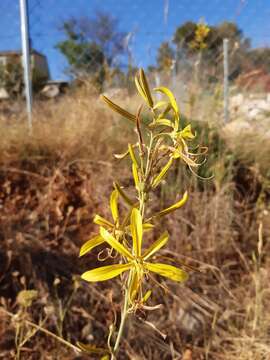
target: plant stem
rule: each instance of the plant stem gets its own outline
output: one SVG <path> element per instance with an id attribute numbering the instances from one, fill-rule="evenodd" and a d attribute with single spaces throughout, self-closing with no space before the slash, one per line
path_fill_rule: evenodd
<path id="1" fill-rule="evenodd" d="M 151 131 L 147 154 L 145 170 L 143 165 L 144 161 L 142 152 L 140 156 L 141 168 L 142 189 L 140 189 L 138 194 L 139 196 L 139 208 L 142 218 L 144 217 L 144 212 L 145 208 L 146 198 L 145 189 L 147 192 L 147 187 L 146 187 L 149 176 L 151 170 L 152 160 L 152 150 L 154 138 Z M 121 314 L 121 320 L 117 336 L 111 356 L 111 360 L 116 360 L 116 355 L 119 348 L 120 343 L 123 333 L 128 312 L 129 299 L 131 279 L 131 272 L 130 272 L 125 293 L 124 303 Z"/>
<path id="2" fill-rule="evenodd" d="M 121 314 L 121 320 L 117 336 L 113 350 L 113 352 L 111 356 L 111 360 L 115 360 L 116 358 L 115 356 L 118 350 L 120 342 L 122 337 L 128 310 L 129 294 L 129 287 L 131 280 L 131 272 L 130 272 L 128 281 L 128 285 L 125 291 L 125 295 L 123 308 Z"/>
<path id="3" fill-rule="evenodd" d="M 39 331 L 40 331 L 51 337 L 52 337 L 63 344 L 71 348 L 76 352 L 82 353 L 80 352 L 82 352 L 80 348 L 76 346 L 71 343 L 48 330 L 26 319 L 23 319 L 24 323 L 27 324 L 32 327 Z M 12 318 L 16 318 L 16 314 L 14 314 L 8 311 L 1 307 L 0 310 L 1 311 L 2 311 L 7 315 Z"/>

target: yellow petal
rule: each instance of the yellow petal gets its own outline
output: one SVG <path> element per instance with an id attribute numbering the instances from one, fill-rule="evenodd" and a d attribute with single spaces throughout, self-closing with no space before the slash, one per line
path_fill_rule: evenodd
<path id="1" fill-rule="evenodd" d="M 90 282 L 104 281 L 113 278 L 130 269 L 133 265 L 130 263 L 126 264 L 118 264 L 105 266 L 88 271 L 82 274 L 81 277 L 82 279 L 87 281 Z"/>
<path id="2" fill-rule="evenodd" d="M 180 131 L 180 135 L 184 138 L 188 139 L 192 139 L 196 137 L 195 136 L 192 132 L 190 123 L 189 125 L 187 125 L 184 129 Z"/>
<path id="3" fill-rule="evenodd" d="M 93 220 L 94 223 L 98 225 L 107 227 L 112 228 L 115 226 L 110 222 L 104 218 L 99 215 L 95 215 L 94 219 Z"/>
<path id="4" fill-rule="evenodd" d="M 134 181 L 135 186 L 138 190 L 139 186 L 139 182 L 140 183 L 139 179 L 138 170 L 137 166 L 133 163 L 132 166 L 132 170 Z"/>
<path id="5" fill-rule="evenodd" d="M 168 278 L 175 281 L 182 282 L 187 280 L 188 276 L 188 274 L 183 270 L 171 265 L 160 263 L 144 263 L 145 266 L 149 271 L 154 272 L 160 275 Z"/>
<path id="6" fill-rule="evenodd" d="M 140 283 L 136 269 L 133 269 L 132 272 L 131 280 L 129 290 L 129 297 L 131 302 L 133 301 L 137 294 L 139 287 Z"/>
<path id="7" fill-rule="evenodd" d="M 147 301 L 151 295 L 152 293 L 152 291 L 150 290 L 148 290 L 143 297 L 142 300 L 143 303 L 147 302 Z"/>
<path id="8" fill-rule="evenodd" d="M 115 223 L 118 222 L 119 218 L 118 205 L 118 199 L 119 195 L 117 190 L 113 190 L 110 197 L 110 206 L 113 219 Z"/>
<path id="9" fill-rule="evenodd" d="M 147 80 L 143 69 L 140 69 L 139 73 L 140 77 L 140 81 L 141 85 L 144 90 L 145 95 L 146 93 L 147 101 L 148 103 L 151 108 L 153 107 L 153 101 L 152 97 Z"/>
<path id="10" fill-rule="evenodd" d="M 149 88 L 144 72 L 142 69 L 140 69 L 139 74 L 135 76 L 135 84 L 139 93 L 151 108 L 153 107 L 153 101 Z"/>
<path id="11" fill-rule="evenodd" d="M 143 259 L 146 260 L 150 257 L 160 249 L 167 243 L 169 236 L 168 232 L 166 230 L 159 238 L 159 239 L 154 242 L 147 250 L 143 255 Z"/>
<path id="12" fill-rule="evenodd" d="M 175 98 L 173 94 L 168 88 L 164 87 L 159 87 L 154 89 L 156 91 L 161 92 L 166 95 L 169 99 L 172 107 L 176 115 L 179 115 L 179 111 L 178 106 L 176 102 Z"/>
<path id="13" fill-rule="evenodd" d="M 129 153 L 131 158 L 134 165 L 138 168 L 138 164 L 137 161 L 133 148 L 131 144 L 128 144 Z"/>
<path id="14" fill-rule="evenodd" d="M 152 217 L 156 217 L 161 216 L 167 215 L 167 214 L 176 210 L 183 206 L 186 202 L 188 198 L 188 194 L 187 191 L 186 191 L 183 196 L 178 202 L 171 206 L 159 212 Z"/>
<path id="15" fill-rule="evenodd" d="M 173 125 L 171 121 L 167 119 L 161 118 L 162 119 L 157 119 L 157 120 L 148 126 L 152 127 L 161 126 L 166 126 L 174 128 L 173 127 Z"/>
<path id="16" fill-rule="evenodd" d="M 129 198 L 121 187 L 117 182 L 114 182 L 114 186 L 116 190 L 117 190 L 119 194 L 127 204 L 127 205 L 132 206 L 133 206 L 135 202 L 134 202 Z"/>
<path id="17" fill-rule="evenodd" d="M 114 154 L 114 157 L 117 159 L 121 160 L 125 158 L 129 153 L 128 149 L 125 153 L 119 154 Z"/>
<path id="18" fill-rule="evenodd" d="M 131 224 L 130 225 L 133 242 L 133 250 L 136 256 L 140 256 L 141 254 L 142 241 L 143 231 L 142 218 L 140 212 L 136 207 L 132 211 L 130 220 Z"/>
<path id="19" fill-rule="evenodd" d="M 169 105 L 168 104 L 168 102 L 166 101 L 159 101 L 154 105 L 153 109 L 155 110 L 161 107 Z"/>
<path id="20" fill-rule="evenodd" d="M 136 122 L 136 116 L 121 108 L 121 107 L 114 103 L 108 98 L 104 95 L 101 95 L 101 99 L 106 102 L 106 104 L 110 106 L 113 110 L 121 115 L 126 118 L 134 122 Z"/>
<path id="21" fill-rule="evenodd" d="M 80 257 L 84 255 L 90 251 L 97 246 L 103 243 L 104 243 L 104 239 L 99 235 L 97 235 L 89 240 L 85 243 L 83 245 L 80 250 L 80 254 L 79 255 Z"/>
<path id="22" fill-rule="evenodd" d="M 129 250 L 127 249 L 112 236 L 107 230 L 102 227 L 100 229 L 100 234 L 105 241 L 113 248 L 122 255 L 127 258 L 131 260 L 133 259 L 133 257 Z"/>
<path id="23" fill-rule="evenodd" d="M 173 161 L 170 157 L 170 159 L 165 166 L 164 166 L 159 174 L 159 175 L 156 176 L 153 182 L 152 187 L 155 188 L 158 186 L 161 181 L 165 176 L 167 173 L 169 169 L 172 164 L 172 160 Z"/>
<path id="24" fill-rule="evenodd" d="M 144 223 L 143 226 L 143 231 L 148 231 L 153 229 L 154 227 L 154 225 L 150 223 Z"/>
<path id="25" fill-rule="evenodd" d="M 197 163 L 188 156 L 183 153 L 181 153 L 180 152 L 179 157 L 181 157 L 184 162 L 186 162 L 187 165 L 193 167 L 198 167 L 200 164 Z"/>

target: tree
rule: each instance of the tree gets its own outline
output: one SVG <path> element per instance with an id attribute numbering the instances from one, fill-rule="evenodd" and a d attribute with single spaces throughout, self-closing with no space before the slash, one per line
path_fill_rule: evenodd
<path id="1" fill-rule="evenodd" d="M 192 59 L 197 53 L 201 53 L 201 60 L 204 64 L 206 69 L 212 69 L 212 72 L 217 73 L 217 72 L 221 73 L 223 50 L 223 39 L 227 38 L 229 41 L 231 70 L 233 74 L 238 74 L 241 72 L 244 59 L 247 52 L 250 47 L 250 41 L 244 35 L 241 29 L 235 23 L 226 21 L 216 26 L 209 26 L 207 27 L 209 31 L 204 32 L 203 46 L 195 46 L 198 42 L 199 26 L 203 29 L 202 25 L 191 22 L 187 22 L 176 29 L 174 36 L 173 41 L 177 48 L 177 59 Z"/>
<path id="2" fill-rule="evenodd" d="M 77 76 L 95 75 L 98 79 L 99 84 L 103 82 L 105 74 L 105 68 L 113 66 L 116 58 L 124 52 L 124 42 L 125 34 L 119 31 L 117 20 L 110 15 L 103 12 L 97 12 L 93 18 L 83 17 L 77 18 L 71 18 L 63 23 L 60 29 L 64 32 L 66 39 L 58 43 L 56 46 L 62 53 L 66 57 L 71 68 L 71 72 Z"/>
<path id="3" fill-rule="evenodd" d="M 3 87 L 7 92 L 9 96 L 9 97 L 14 98 L 21 96 L 24 87 L 23 82 L 23 70 L 20 62 L 14 62 L 10 62 L 9 61 L 7 65 L 0 65 L 0 87 Z"/>
<path id="4" fill-rule="evenodd" d="M 158 50 L 157 57 L 157 62 L 159 70 L 163 70 L 168 71 L 171 69 L 175 57 L 175 53 L 173 49 L 168 42 L 162 42 Z"/>
<path id="5" fill-rule="evenodd" d="M 270 72 L 270 48 L 256 48 L 258 49 L 253 49 L 248 52 L 248 58 L 250 67 L 258 69 L 262 69 L 268 72 Z"/>

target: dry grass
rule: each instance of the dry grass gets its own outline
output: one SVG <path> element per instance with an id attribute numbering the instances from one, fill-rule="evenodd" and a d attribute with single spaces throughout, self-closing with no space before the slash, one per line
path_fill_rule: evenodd
<path id="1" fill-rule="evenodd" d="M 91 255 L 80 261 L 77 256 L 80 246 L 94 230 L 91 220 L 96 212 L 104 215 L 113 177 L 117 178 L 128 187 L 131 178 L 112 158 L 112 152 L 121 152 L 128 139 L 132 137 L 132 126 L 112 116 L 98 100 L 97 95 L 88 89 L 81 89 L 55 102 L 39 103 L 34 113 L 34 134 L 28 135 L 23 115 L 7 120 L 6 115 L 1 121 L 1 132 L 5 135 L 0 146 L 0 184 L 1 188 L 0 203 L 1 210 L 0 223 L 0 295 L 2 308 L 15 314 L 20 310 L 15 297 L 22 288 L 34 288 L 38 290 L 38 298 L 25 315 L 26 319 L 36 323 L 45 318 L 45 328 L 73 342 L 80 341 L 104 345 L 104 337 L 118 307 L 112 308 L 111 298 L 120 299 L 120 288 L 116 282 L 88 285 L 77 281 L 77 276 L 95 260 Z M 163 308 L 149 314 L 147 323 L 139 315 L 130 320 L 128 334 L 119 359 L 186 359 L 265 360 L 269 354 L 269 312 L 269 238 L 270 234 L 269 211 L 269 191 L 266 185 L 267 142 L 262 148 L 260 138 L 253 137 L 244 142 L 239 135 L 232 141 L 237 159 L 229 170 L 226 161 L 221 161 L 229 155 L 221 152 L 213 166 L 221 172 L 215 181 L 202 182 L 195 179 L 189 185 L 190 199 L 186 206 L 171 218 L 165 220 L 171 235 L 170 246 L 160 254 L 195 268 L 186 286 L 176 286 L 169 282 L 163 282 L 164 288 L 156 287 L 152 303 L 163 303 Z M 39 332 L 25 344 L 21 352 L 21 359 L 85 359 L 54 339 Z M 14 330 L 16 323 L 7 315 L 2 315 L 0 329 L 0 358 L 9 359 L 15 355 Z M 161 207 L 163 202 L 169 203 L 182 193 L 182 185 L 188 183 L 186 173 L 175 171 L 169 182 L 169 190 L 156 193 L 156 206 Z M 135 110 L 138 104 L 132 99 L 122 98 L 119 103 Z M 158 331 L 169 335 L 165 341 Z M 253 154 L 252 161 L 244 162 L 249 156 Z M 226 142 L 233 139 L 226 134 Z M 258 236 L 259 223 L 262 227 Z M 153 330 L 151 323 L 159 330 Z M 63 310 L 67 310 L 63 320 Z"/>

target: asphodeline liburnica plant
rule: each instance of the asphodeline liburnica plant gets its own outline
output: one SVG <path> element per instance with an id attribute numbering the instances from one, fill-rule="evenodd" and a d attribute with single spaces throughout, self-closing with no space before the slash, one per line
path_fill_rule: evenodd
<path id="1" fill-rule="evenodd" d="M 113 323 L 108 332 L 108 347 L 102 355 L 102 359 L 116 359 L 121 339 L 124 335 L 124 328 L 127 317 L 133 313 L 153 309 L 147 303 L 151 294 L 150 286 L 155 274 L 159 275 L 177 282 L 184 282 L 189 277 L 186 271 L 170 264 L 161 263 L 156 261 L 156 253 L 168 243 L 169 235 L 167 231 L 163 232 L 157 239 L 152 239 L 151 232 L 161 217 L 165 216 L 182 207 L 188 199 L 188 193 L 183 191 L 183 196 L 174 204 L 155 213 L 151 213 L 152 194 L 164 181 L 172 165 L 176 162 L 186 165 L 193 172 L 200 165 L 196 159 L 206 151 L 202 147 L 191 153 L 189 142 L 193 140 L 195 136 L 192 132 L 191 125 L 181 128 L 179 109 L 174 96 L 168 88 L 164 87 L 155 88 L 154 91 L 164 94 L 164 100 L 155 102 L 152 96 L 143 70 L 141 69 L 135 78 L 135 84 L 139 93 L 144 101 L 150 117 L 149 121 L 142 121 L 141 115 L 143 104 L 139 109 L 136 115 L 120 107 L 105 96 L 101 97 L 109 107 L 123 117 L 133 122 L 136 134 L 136 142 L 127 145 L 127 149 L 122 155 L 115 155 L 119 159 L 129 157 L 135 189 L 131 189 L 128 193 L 118 182 L 114 182 L 110 200 L 111 219 L 106 219 L 99 215 L 95 216 L 93 222 L 99 226 L 99 230 L 96 235 L 85 243 L 80 250 L 80 257 L 97 247 L 105 244 L 108 249 L 108 253 L 114 260 L 114 265 L 101 266 L 82 273 L 82 279 L 89 282 L 96 282 L 108 280 L 120 276 L 123 292 L 123 298 L 120 324 L 118 328 Z M 86 351 L 102 352 L 103 350 L 92 346 L 79 343 L 80 347 Z"/>

